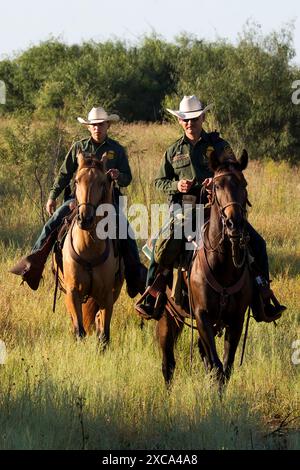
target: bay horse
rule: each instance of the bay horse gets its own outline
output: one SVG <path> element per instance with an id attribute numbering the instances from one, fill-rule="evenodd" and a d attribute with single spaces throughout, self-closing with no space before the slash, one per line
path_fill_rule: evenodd
<path id="1" fill-rule="evenodd" d="M 207 372 L 213 372 L 220 389 L 229 380 L 243 327 L 245 312 L 252 300 L 252 280 L 248 264 L 246 204 L 250 204 L 247 197 L 246 182 L 243 172 L 248 163 L 248 153 L 244 150 L 239 160 L 234 157 L 218 156 L 214 152 L 210 155 L 209 164 L 214 173 L 211 198 L 209 219 L 201 229 L 203 246 L 195 250 L 191 267 L 185 278 L 186 284 L 189 289 L 190 309 L 198 331 L 198 346 L 200 354 Z M 157 335 L 163 355 L 162 370 L 166 383 L 170 385 L 175 367 L 174 345 L 183 327 L 183 322 L 175 321 L 172 311 L 174 304 L 170 298 L 170 290 L 167 294 L 168 298 L 164 312 L 157 324 Z M 223 365 L 218 355 L 216 347 L 215 336 L 225 329 Z"/>
<path id="2" fill-rule="evenodd" d="M 63 270 L 59 273 L 62 278 L 62 286 L 65 293 L 65 302 L 67 310 L 71 317 L 75 336 L 82 339 L 91 328 L 95 327 L 97 336 L 103 347 L 108 343 L 110 336 L 110 326 L 113 310 L 113 306 L 119 296 L 124 279 L 124 263 L 115 252 L 112 240 L 98 238 L 96 231 L 97 224 L 101 218 L 97 214 L 97 208 L 102 204 L 112 204 L 113 199 L 112 192 L 113 183 L 106 173 L 105 166 L 105 160 L 100 161 L 92 157 L 85 157 L 79 152 L 78 157 L 78 168 L 75 178 L 75 191 L 77 215 L 72 222 L 64 243 L 62 251 L 62 260 Z"/>

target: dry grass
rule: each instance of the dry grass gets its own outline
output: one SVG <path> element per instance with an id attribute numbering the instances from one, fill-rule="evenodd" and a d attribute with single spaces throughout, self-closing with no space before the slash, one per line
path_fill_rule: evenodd
<path id="1" fill-rule="evenodd" d="M 98 351 L 95 337 L 91 336 L 81 343 L 75 342 L 70 333 L 70 322 L 65 312 L 63 299 L 59 300 L 56 313 L 52 314 L 53 278 L 47 265 L 44 283 L 37 292 L 32 292 L 27 286 L 19 287 L 19 278 L 8 274 L 8 269 L 21 254 L 28 251 L 41 223 L 29 199 L 7 193 L 1 195 L 0 222 L 1 231 L 0 310 L 0 338 L 5 341 L 8 352 L 7 364 L 0 366 L 1 385 L 0 394 L 0 448 L 5 449 L 233 449 L 299 449 L 299 379 L 300 365 L 292 364 L 292 342 L 300 338 L 299 313 L 300 283 L 299 170 L 282 164 L 252 162 L 246 173 L 252 207 L 250 220 L 268 242 L 274 288 L 289 309 L 277 326 L 257 324 L 252 320 L 243 367 L 238 366 L 241 350 L 238 350 L 236 368 L 223 401 L 219 401 L 210 378 L 206 377 L 195 347 L 192 369 L 189 362 L 190 330 L 185 330 L 177 346 L 177 367 L 172 392 L 167 394 L 162 380 L 159 351 L 154 336 L 154 322 L 148 322 L 142 331 L 131 301 L 123 291 L 115 309 L 112 325 L 112 343 L 103 355 Z M 127 191 L 132 202 L 157 202 L 158 196 L 149 185 L 156 172 L 165 148 L 179 135 L 177 126 L 139 125 L 118 126 L 114 130 L 115 136 L 127 145 L 135 181 Z"/>

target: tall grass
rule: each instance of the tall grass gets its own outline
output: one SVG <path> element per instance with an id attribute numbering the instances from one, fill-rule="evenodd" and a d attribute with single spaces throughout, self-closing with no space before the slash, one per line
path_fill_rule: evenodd
<path id="1" fill-rule="evenodd" d="M 5 341 L 8 353 L 6 363 L 0 366 L 0 449 L 299 449 L 300 440 L 299 425 L 299 381 L 300 366 L 292 363 L 292 342 L 300 338 L 299 315 L 300 284 L 299 169 L 283 164 L 251 162 L 246 174 L 251 203 L 250 221 L 267 240 L 274 288 L 288 309 L 276 327 L 251 321 L 243 367 L 239 367 L 241 345 L 238 350 L 235 370 L 222 401 L 218 397 L 210 377 L 206 376 L 194 343 L 192 365 L 190 359 L 191 330 L 185 329 L 176 349 L 177 366 L 172 390 L 167 392 L 162 379 L 160 354 L 155 337 L 155 321 L 146 323 L 143 329 L 134 311 L 134 301 L 128 298 L 124 289 L 114 309 L 111 331 L 112 341 L 105 353 L 100 353 L 95 336 L 90 336 L 81 342 L 75 342 L 70 331 L 70 320 L 66 314 L 63 299 L 59 299 L 56 312 L 52 314 L 53 282 L 50 266 L 46 267 L 44 281 L 38 291 L 32 292 L 27 285 L 20 286 L 20 279 L 7 272 L 20 255 L 28 251 L 40 227 L 39 211 L 34 209 L 31 201 L 11 184 L 1 194 L 0 221 L 0 247 L 1 259 L 0 282 L 0 338 Z M 119 126 L 114 131 L 119 140 L 127 145 L 135 181 L 127 191 L 131 202 L 164 201 L 149 184 L 155 175 L 164 150 L 179 134 L 178 129 L 170 125 L 140 125 Z M 217 341 L 220 350 L 223 342 L 222 338 Z M 7 180 L 2 173 L 0 181 Z"/>

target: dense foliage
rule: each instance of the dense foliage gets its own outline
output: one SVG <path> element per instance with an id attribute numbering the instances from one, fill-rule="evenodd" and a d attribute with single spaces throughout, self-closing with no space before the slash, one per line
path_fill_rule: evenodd
<path id="1" fill-rule="evenodd" d="M 5 115 L 29 113 L 34 119 L 71 122 L 79 115 L 83 115 L 94 105 L 102 105 L 112 111 L 118 112 L 124 121 L 160 121 L 171 118 L 165 112 L 165 106 L 177 107 L 183 94 L 197 94 L 205 103 L 214 102 L 214 111 L 209 117 L 210 126 L 218 129 L 236 147 L 246 146 L 254 158 L 269 157 L 277 160 L 284 159 L 297 161 L 300 141 L 300 105 L 292 104 L 293 82 L 300 78 L 300 69 L 290 64 L 294 54 L 292 43 L 292 33 L 287 29 L 265 36 L 261 34 L 258 26 L 248 25 L 235 46 L 222 40 L 210 42 L 183 35 L 171 44 L 154 35 L 143 39 L 138 45 L 132 45 L 120 40 L 98 43 L 92 42 L 69 46 L 55 39 L 51 39 L 29 49 L 13 58 L 8 58 L 0 62 L 0 79 L 5 82 L 7 91 L 7 103 L 0 106 L 0 113 Z"/>

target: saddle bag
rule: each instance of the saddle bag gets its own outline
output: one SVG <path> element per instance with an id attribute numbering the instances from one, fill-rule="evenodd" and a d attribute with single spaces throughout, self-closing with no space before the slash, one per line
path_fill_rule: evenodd
<path id="1" fill-rule="evenodd" d="M 190 208 L 185 208 L 183 213 L 180 209 L 174 213 L 172 218 L 166 223 L 159 233 L 154 248 L 154 256 L 155 262 L 163 267 L 172 268 L 184 250 L 186 239 L 185 226 L 190 220 L 190 228 L 192 227 L 195 215 L 195 211 L 191 204 Z"/>
<path id="2" fill-rule="evenodd" d="M 156 241 L 154 249 L 154 258 L 155 262 L 161 266 L 168 268 L 172 267 L 175 261 L 180 254 L 183 246 L 183 238 L 175 238 L 175 227 L 176 219 L 172 218 L 163 228 L 160 232 Z M 179 223 L 182 224 L 181 220 Z"/>

